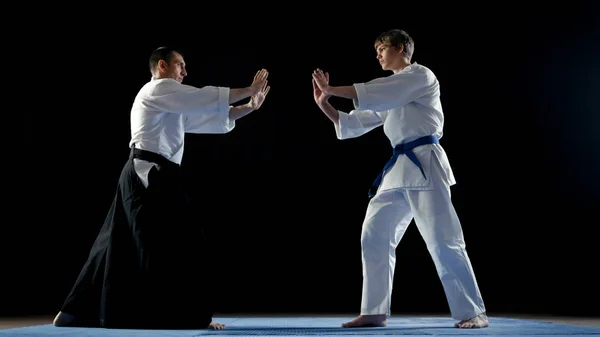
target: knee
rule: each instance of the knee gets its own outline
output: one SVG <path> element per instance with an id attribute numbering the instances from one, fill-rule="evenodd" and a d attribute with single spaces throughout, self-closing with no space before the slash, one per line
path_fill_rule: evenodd
<path id="1" fill-rule="evenodd" d="M 361 246 L 363 257 L 368 259 L 368 257 L 373 256 L 381 256 L 382 254 L 386 255 L 389 254 L 389 240 L 381 236 L 363 233 L 361 237 Z"/>

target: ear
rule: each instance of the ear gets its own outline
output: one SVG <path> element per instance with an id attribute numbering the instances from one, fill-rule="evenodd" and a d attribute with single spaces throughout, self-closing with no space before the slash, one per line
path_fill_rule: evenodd
<path id="1" fill-rule="evenodd" d="M 168 66 L 168 65 L 165 60 L 159 60 L 158 63 L 158 67 L 156 67 L 160 70 L 161 70 L 165 71 Z"/>
<path id="2" fill-rule="evenodd" d="M 402 54 L 404 50 L 404 46 L 405 45 L 401 44 L 397 47 L 396 48 L 398 53 Z"/>

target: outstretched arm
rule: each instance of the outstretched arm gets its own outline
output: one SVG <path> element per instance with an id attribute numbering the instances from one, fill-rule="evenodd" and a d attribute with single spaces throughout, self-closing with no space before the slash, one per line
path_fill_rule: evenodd
<path id="1" fill-rule="evenodd" d="M 324 93 L 317 84 L 317 80 L 313 77 L 312 81 L 313 87 L 313 94 L 315 102 L 320 109 L 334 125 L 338 139 L 346 139 L 360 136 L 370 131 L 379 126 L 383 123 L 379 116 L 374 111 L 366 110 L 354 110 L 349 113 L 337 110 L 328 101 L 331 96 Z M 325 83 L 329 82 L 329 73 L 323 74 Z"/>
<path id="2" fill-rule="evenodd" d="M 236 120 L 245 116 L 261 107 L 270 88 L 267 84 L 266 77 L 269 74 L 263 69 L 257 73 L 252 85 L 246 89 L 214 88 L 220 92 L 218 109 L 215 109 L 214 113 L 208 114 L 185 115 L 185 130 L 189 133 L 222 133 L 229 132 L 235 125 Z M 248 103 L 236 106 L 232 106 L 230 102 L 244 95 L 246 91 L 254 92 Z M 231 99 L 231 92 L 238 96 Z"/>
<path id="3" fill-rule="evenodd" d="M 247 115 L 253 111 L 259 109 L 262 105 L 270 89 L 270 86 L 268 86 L 266 80 L 263 84 L 263 86 L 256 94 L 252 95 L 250 100 L 248 103 L 236 106 L 230 106 L 229 115 L 230 119 L 235 120 L 239 119 Z"/>
<path id="4" fill-rule="evenodd" d="M 327 76 L 323 72 L 322 70 L 318 69 L 313 72 L 313 80 L 322 92 L 327 95 L 331 96 L 335 96 L 354 100 L 358 98 L 356 90 L 353 85 L 349 86 L 331 86 L 329 85 Z"/>
<path id="5" fill-rule="evenodd" d="M 390 76 L 379 78 L 363 83 L 355 83 L 351 86 L 345 86 L 333 87 L 329 85 L 322 71 L 318 69 L 313 72 L 313 78 L 319 87 L 324 93 L 329 95 L 352 99 L 356 109 L 362 109 L 379 111 L 383 111 L 401 107 L 411 102 L 417 101 L 423 97 L 434 97 L 439 95 L 439 84 L 434 74 L 428 69 L 421 67 L 415 67 L 413 68 Z"/>
<path id="6" fill-rule="evenodd" d="M 250 86 L 243 88 L 234 88 L 230 89 L 229 96 L 229 104 L 232 104 L 249 97 L 253 96 L 266 87 L 267 83 L 268 71 L 265 69 L 261 69 L 256 73 L 252 83 Z"/>

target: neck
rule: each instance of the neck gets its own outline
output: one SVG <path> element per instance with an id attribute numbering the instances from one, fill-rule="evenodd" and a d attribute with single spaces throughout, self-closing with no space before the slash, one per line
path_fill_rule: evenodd
<path id="1" fill-rule="evenodd" d="M 398 65 L 393 70 L 394 74 L 396 74 L 403 70 L 405 68 L 410 65 L 410 60 L 409 62 L 406 58 L 402 58 L 401 60 L 400 58 Z"/>

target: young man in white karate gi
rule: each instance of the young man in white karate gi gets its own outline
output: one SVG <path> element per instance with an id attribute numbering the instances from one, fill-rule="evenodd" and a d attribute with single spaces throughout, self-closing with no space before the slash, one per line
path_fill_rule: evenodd
<path id="1" fill-rule="evenodd" d="M 250 85 L 245 88 L 206 86 L 198 88 L 181 83 L 187 74 L 183 54 L 166 46 L 152 52 L 149 62 L 152 79 L 143 86 L 135 98 L 130 115 L 131 129 L 130 156 L 123 168 L 115 197 L 104 223 L 78 278 L 54 321 L 55 326 L 80 326 L 113 328 L 160 329 L 224 329 L 224 325 L 212 321 L 215 300 L 210 259 L 203 238 L 202 227 L 206 220 L 201 209 L 190 210 L 180 165 L 183 157 L 185 133 L 227 133 L 234 128 L 236 120 L 261 107 L 270 88 L 267 84 L 268 72 L 264 69 L 258 71 Z M 230 105 L 250 97 L 248 104 Z"/>
<path id="2" fill-rule="evenodd" d="M 485 306 L 466 249 L 460 222 L 451 201 L 450 187 L 456 183 L 446 154 L 439 141 L 443 133 L 444 116 L 440 99 L 440 86 L 434 73 L 425 66 L 411 62 L 414 46 L 412 38 L 403 30 L 391 30 L 380 35 L 375 41 L 376 55 L 382 69 L 392 71 L 393 75 L 347 86 L 329 86 L 329 74 L 318 69 L 313 72 L 314 99 L 322 111 L 334 123 L 337 139 L 346 139 L 358 137 L 380 126 L 395 149 L 392 158 L 384 167 L 369 193 L 370 198 L 363 224 L 361 237 L 363 272 L 362 301 L 360 315 L 341 326 L 346 327 L 385 326 L 390 310 L 395 261 L 395 250 L 413 218 L 433 260 L 444 289 L 452 317 L 459 321 L 454 326 L 458 328 L 481 328 L 489 326 Z M 353 100 L 355 109 L 347 113 L 336 109 L 327 101 L 332 95 Z"/>

